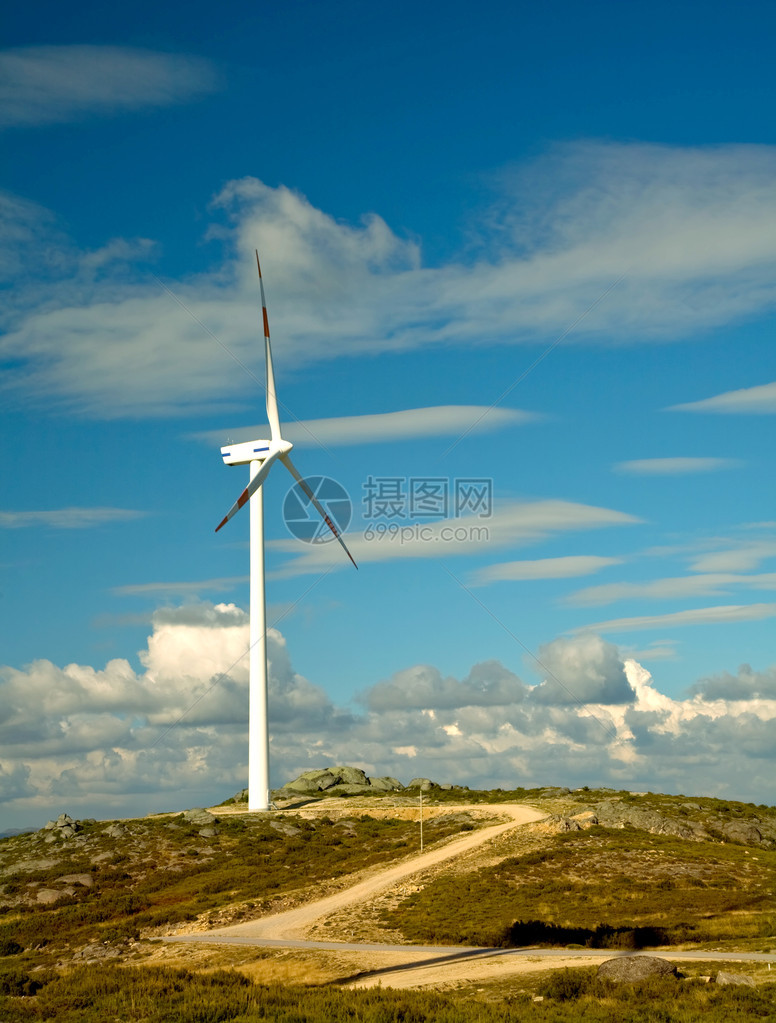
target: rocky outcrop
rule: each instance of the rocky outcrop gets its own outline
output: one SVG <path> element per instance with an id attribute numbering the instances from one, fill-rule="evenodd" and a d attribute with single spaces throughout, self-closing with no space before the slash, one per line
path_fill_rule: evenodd
<path id="1" fill-rule="evenodd" d="M 711 836 L 701 824 L 687 821 L 681 821 L 661 815 L 655 811 L 628 804 L 617 800 L 607 800 L 595 805 L 595 814 L 600 824 L 610 828 L 634 827 L 655 834 L 664 834 L 686 839 L 707 839 Z"/>
<path id="2" fill-rule="evenodd" d="M 642 955 L 623 956 L 607 960 L 598 968 L 597 974 L 599 978 L 618 983 L 639 981 L 651 976 L 677 976 L 676 966 L 666 960 L 654 956 Z"/>
<path id="3" fill-rule="evenodd" d="M 287 783 L 272 795 L 276 799 L 292 798 L 302 795 L 314 796 L 323 794 L 340 795 L 357 795 L 375 792 L 385 792 L 402 791 L 404 787 L 397 779 L 389 776 L 370 779 L 363 770 L 348 765 L 328 768 L 316 769 L 303 772 L 295 779 Z"/>
<path id="4" fill-rule="evenodd" d="M 43 835 L 45 841 L 50 843 L 60 840 L 67 840 L 72 838 L 82 830 L 82 822 L 72 818 L 66 813 L 61 813 L 57 819 L 48 821 L 39 834 Z"/>

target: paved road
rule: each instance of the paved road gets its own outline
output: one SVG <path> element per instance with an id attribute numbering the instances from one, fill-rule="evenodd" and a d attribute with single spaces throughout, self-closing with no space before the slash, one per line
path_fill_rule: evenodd
<path id="1" fill-rule="evenodd" d="M 405 953 L 413 958 L 413 966 L 419 965 L 415 958 L 426 956 L 429 962 L 441 962 L 448 959 L 524 956 L 554 958 L 612 958 L 618 956 L 641 954 L 676 960 L 776 962 L 776 952 L 767 953 L 691 950 L 647 950 L 640 952 L 599 949 L 577 949 L 532 947 L 506 948 L 468 946 L 434 946 L 325 941 L 294 938 L 276 938 L 226 933 L 222 930 L 166 936 L 162 940 L 166 942 L 186 942 L 212 944 L 230 944 L 246 946 L 351 952 Z"/>

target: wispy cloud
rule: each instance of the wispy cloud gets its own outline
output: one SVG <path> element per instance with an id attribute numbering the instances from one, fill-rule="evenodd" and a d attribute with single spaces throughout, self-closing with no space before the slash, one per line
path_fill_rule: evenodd
<path id="1" fill-rule="evenodd" d="M 146 512 L 134 510 L 105 507 L 84 508 L 80 507 L 70 507 L 62 509 L 19 511 L 0 511 L 0 528 L 11 529 L 38 527 L 42 526 L 60 529 L 72 529 L 91 528 L 106 524 L 131 520 L 146 516 Z"/>
<path id="2" fill-rule="evenodd" d="M 553 534 L 633 524 L 642 521 L 629 514 L 609 509 L 557 500 L 529 502 L 500 502 L 490 517 L 464 516 L 432 522 L 416 522 L 400 525 L 379 522 L 360 532 L 347 533 L 347 544 L 357 563 L 382 562 L 406 559 L 452 557 L 483 553 L 509 545 L 534 543 Z M 324 567 L 339 566 L 341 552 L 336 544 L 303 545 L 298 541 L 281 540 L 267 543 L 271 549 L 299 555 L 274 572 L 274 577 L 286 577 L 320 571 Z"/>
<path id="3" fill-rule="evenodd" d="M 743 463 L 734 459 L 706 457 L 667 457 L 625 461 L 615 465 L 615 471 L 626 474 L 655 476 L 666 475 L 670 476 L 695 474 L 712 472 L 739 467 Z"/>
<path id="4" fill-rule="evenodd" d="M 673 406 L 668 410 L 679 411 L 742 414 L 776 414 L 776 382 L 770 383 L 727 392 L 702 400 Z"/>
<path id="5" fill-rule="evenodd" d="M 471 432 L 489 432 L 541 419 L 540 415 L 515 409 L 504 409 L 473 405 L 451 405 L 426 407 L 385 413 L 321 419 L 292 421 L 283 426 L 283 435 L 292 442 L 317 442 L 326 447 L 395 442 L 425 437 L 458 435 L 465 430 Z M 222 446 L 230 442 L 237 443 L 258 438 L 269 429 L 265 423 L 254 426 L 204 432 L 194 435 L 198 439 Z"/>
<path id="6" fill-rule="evenodd" d="M 238 576 L 236 577 L 226 577 L 195 581 L 163 582 L 156 582 L 124 585 L 112 588 L 111 592 L 120 596 L 143 596 L 151 594 L 189 597 L 201 593 L 229 591 L 248 581 L 248 576 Z"/>
<path id="7" fill-rule="evenodd" d="M 472 585 L 485 585 L 499 581 L 518 581 L 571 578 L 593 574 L 607 567 L 621 563 L 623 559 L 588 555 L 578 555 L 535 560 L 513 561 L 488 566 L 475 572 L 471 579 Z"/>
<path id="8" fill-rule="evenodd" d="M 257 294 L 251 251 L 258 236 L 262 241 L 278 371 L 321 361 L 436 346 L 548 343 L 589 310 L 565 344 L 581 337 L 642 342 L 695 332 L 765 312 L 776 300 L 776 188 L 776 148 L 738 146 L 686 149 L 655 146 L 579 144 L 556 148 L 536 164 L 504 174 L 501 196 L 481 218 L 489 258 L 423 267 L 420 246 L 399 236 L 375 213 L 353 226 L 341 223 L 286 187 L 272 188 L 253 178 L 228 183 L 212 208 L 227 254 L 216 272 L 168 284 L 182 304 L 177 304 L 155 284 L 95 286 L 89 290 L 46 286 L 46 304 L 35 305 L 35 284 L 30 282 L 26 316 L 19 316 L 0 345 L 0 354 L 19 365 L 6 374 L 5 388 L 33 401 L 62 404 L 93 418 L 144 417 L 230 409 L 257 390 L 254 377 L 238 373 L 203 329 L 203 323 L 243 365 L 261 370 L 256 318 Z M 606 292 L 606 299 L 591 309 L 592 298 Z"/>
<path id="9" fill-rule="evenodd" d="M 606 633 L 635 631 L 655 628 L 682 627 L 692 625 L 714 625 L 761 620 L 776 616 L 776 603 L 758 603 L 760 604 L 720 606 L 688 610 L 660 615 L 614 619 L 590 624 L 572 631 L 579 633 L 587 631 Z"/>
<path id="10" fill-rule="evenodd" d="M 177 104 L 212 91 L 217 87 L 217 77 L 211 63 L 199 57 L 114 46 L 72 45 L 30 47 L 0 52 L 0 127 L 71 121 L 93 113 L 105 114 Z"/>
<path id="11" fill-rule="evenodd" d="M 583 589 L 568 596 L 565 602 L 576 605 L 603 605 L 626 599 L 674 599 L 725 594 L 734 588 L 745 588 L 759 590 L 776 590 L 776 572 L 753 575 L 722 573 L 710 573 L 687 576 L 660 579 L 634 583 L 628 582 L 610 583 Z"/>

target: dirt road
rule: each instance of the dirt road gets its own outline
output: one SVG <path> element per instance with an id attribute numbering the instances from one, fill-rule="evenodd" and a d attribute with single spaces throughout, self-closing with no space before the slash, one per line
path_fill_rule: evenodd
<path id="1" fill-rule="evenodd" d="M 203 932 L 169 935 L 164 941 L 251 946 L 337 953 L 342 963 L 340 978 L 348 978 L 353 987 L 381 985 L 400 988 L 421 987 L 457 987 L 465 983 L 510 979 L 518 975 L 560 967 L 592 965 L 619 953 L 606 950 L 521 949 L 396 945 L 367 942 L 311 940 L 308 936 L 320 922 L 350 907 L 364 904 L 414 875 L 422 874 L 450 860 L 480 849 L 487 854 L 487 844 L 505 832 L 544 819 L 546 814 L 526 805 L 500 805 L 487 808 L 509 817 L 506 822 L 479 829 L 440 847 L 369 875 L 345 890 L 300 907 L 256 920 Z M 776 957 L 762 954 L 672 952 L 649 952 L 670 959 L 710 959 L 773 962 Z M 306 967 L 300 960 L 299 982 L 304 982 Z"/>
<path id="2" fill-rule="evenodd" d="M 213 936 L 232 936 L 278 939 L 302 939 L 316 922 L 351 905 L 364 903 L 382 891 L 414 874 L 420 873 L 450 859 L 461 856 L 511 829 L 543 819 L 547 815 L 526 805 L 507 804 L 488 808 L 510 817 L 507 822 L 476 830 L 450 843 L 383 870 L 345 890 L 310 904 L 257 920 L 207 932 Z"/>

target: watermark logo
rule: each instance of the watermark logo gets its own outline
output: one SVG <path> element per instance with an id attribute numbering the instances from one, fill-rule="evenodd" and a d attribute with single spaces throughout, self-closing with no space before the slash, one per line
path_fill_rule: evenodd
<path id="1" fill-rule="evenodd" d="M 483 477 L 463 477 L 450 479 L 446 477 L 376 477 L 368 476 L 363 489 L 363 508 L 364 518 L 369 521 L 403 521 L 471 517 L 486 519 L 493 515 L 493 479 Z"/>
<path id="2" fill-rule="evenodd" d="M 315 507 L 303 485 L 297 481 L 289 490 L 283 502 L 283 517 L 287 528 L 292 536 L 308 544 L 323 544 L 334 540 L 335 536 Z M 305 478 L 303 482 L 312 493 L 326 514 L 342 535 L 351 523 L 353 509 L 349 494 L 339 482 L 327 476 L 311 476 Z"/>

